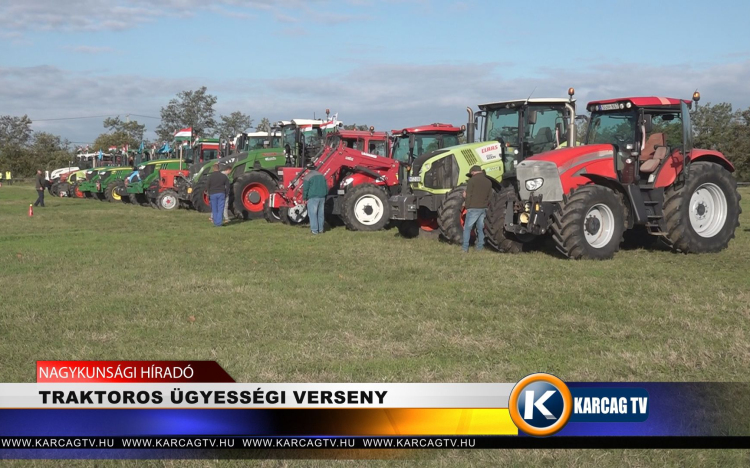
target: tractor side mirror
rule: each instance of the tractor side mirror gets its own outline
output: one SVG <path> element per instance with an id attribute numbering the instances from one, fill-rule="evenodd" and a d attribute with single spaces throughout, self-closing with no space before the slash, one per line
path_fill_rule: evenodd
<path id="1" fill-rule="evenodd" d="M 537 111 L 535 110 L 530 110 L 528 114 L 528 123 L 531 125 L 533 125 L 537 123 Z"/>
<path id="2" fill-rule="evenodd" d="M 412 153 L 415 147 L 415 135 L 413 134 L 412 133 L 409 137 L 409 147 L 410 153 Z"/>
<path id="3" fill-rule="evenodd" d="M 562 122 L 557 122 L 556 125 L 556 134 L 559 139 L 558 144 L 558 145 L 562 142 L 567 139 L 567 136 L 564 130 L 564 126 Z"/>
<path id="4" fill-rule="evenodd" d="M 651 133 L 653 130 L 653 124 L 652 115 L 648 114 L 644 114 L 643 119 L 644 129 L 646 133 Z"/>

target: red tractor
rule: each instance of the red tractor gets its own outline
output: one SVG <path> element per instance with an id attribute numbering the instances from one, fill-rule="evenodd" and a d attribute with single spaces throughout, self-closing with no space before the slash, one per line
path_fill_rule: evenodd
<path id="1" fill-rule="evenodd" d="M 390 147 L 388 134 L 384 132 L 375 132 L 372 127 L 370 132 L 340 130 L 331 134 L 326 147 L 314 163 L 315 169 L 325 176 L 330 190 L 326 202 L 326 213 L 339 217 L 350 230 L 373 231 L 383 229 L 390 219 L 390 206 L 388 202 L 391 191 L 398 190 L 398 179 L 399 163 L 390 157 Z M 304 177 L 310 171 L 304 168 L 284 167 L 282 181 L 283 189 L 272 194 L 265 208 L 266 219 L 271 222 L 279 219 L 288 224 L 298 224 L 304 222 L 307 217 L 307 208 L 302 198 Z"/>
<path id="2" fill-rule="evenodd" d="M 158 178 L 152 182 L 145 192 L 147 198 L 153 207 L 164 210 L 173 210 L 180 207 L 180 200 L 178 196 L 178 189 L 175 185 L 189 177 L 189 169 L 160 169 Z"/>
<path id="3" fill-rule="evenodd" d="M 587 107 L 591 114 L 585 146 L 565 148 L 533 156 L 519 163 L 515 179 L 505 180 L 503 189 L 494 195 L 488 210 L 486 228 L 489 242 L 500 251 L 517 252 L 536 237 L 550 233 L 561 253 L 572 259 L 609 259 L 617 252 L 625 231 L 638 229 L 660 240 L 674 250 L 686 253 L 716 252 L 726 248 L 739 224 L 740 196 L 733 176 L 734 166 L 718 151 L 693 148 L 693 131 L 690 118 L 691 101 L 656 97 L 636 97 L 590 102 Z M 692 98 L 697 102 L 701 96 L 696 92 Z"/>

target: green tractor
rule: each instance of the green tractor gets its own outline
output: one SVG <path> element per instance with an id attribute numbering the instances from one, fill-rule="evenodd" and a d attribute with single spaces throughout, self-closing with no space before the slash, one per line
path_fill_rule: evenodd
<path id="1" fill-rule="evenodd" d="M 95 181 L 96 191 L 93 195 L 102 201 L 117 202 L 123 201 L 118 192 L 118 188 L 124 186 L 125 178 L 133 172 L 133 167 L 125 166 L 127 167 L 120 167 L 106 168 L 98 173 Z"/>
<path id="2" fill-rule="evenodd" d="M 100 199 L 97 190 L 97 183 L 99 180 L 100 173 L 113 168 L 109 166 L 104 166 L 88 169 L 85 172 L 85 178 L 79 180 L 78 188 L 83 194 L 85 199 Z"/>
<path id="3" fill-rule="evenodd" d="M 249 151 L 245 157 L 234 163 L 230 176 L 233 183 L 233 200 L 235 213 L 245 219 L 258 219 L 264 217 L 264 207 L 271 194 L 279 188 L 281 179 L 280 168 L 285 166 L 304 167 L 307 161 L 311 161 L 322 148 L 326 135 L 342 125 L 335 117 L 327 120 L 309 119 L 298 119 L 278 122 L 275 127 L 282 134 L 279 147 L 262 149 Z"/>
<path id="4" fill-rule="evenodd" d="M 160 174 L 160 170 L 180 170 L 187 169 L 187 163 L 178 159 L 165 159 L 161 160 L 155 160 L 139 165 L 136 170 L 126 177 L 123 185 L 117 187 L 117 193 L 121 198 L 123 202 L 128 202 L 135 205 L 149 206 L 153 203 L 146 197 L 146 192 L 153 182 L 157 181 Z"/>
<path id="5" fill-rule="evenodd" d="M 460 244 L 462 240 L 465 214 L 463 194 L 469 170 L 474 165 L 480 166 L 492 181 L 497 192 L 505 184 L 510 183 L 519 163 L 530 156 L 565 146 L 573 146 L 575 141 L 575 104 L 571 87 L 568 98 L 534 98 L 497 102 L 480 105 L 477 113 L 468 107 L 467 143 L 422 154 L 414 154 L 415 143 L 413 139 L 409 140 L 410 156 L 405 164 L 406 174 L 401 180 L 402 186 L 399 194 L 391 197 L 392 219 L 398 222 L 399 231 L 403 237 L 416 237 L 420 232 L 439 229 L 441 236 L 450 242 Z M 481 127 L 479 141 L 475 141 L 475 131 Z"/>
<path id="6" fill-rule="evenodd" d="M 226 165 L 232 165 L 239 160 L 247 159 L 250 152 L 267 152 L 271 148 L 280 148 L 280 134 L 275 132 L 270 139 L 267 132 L 255 132 L 251 133 L 242 133 L 236 136 L 232 143 L 234 148 L 230 153 L 220 158 L 195 162 L 189 168 L 189 177 L 176 181 L 178 197 L 182 204 L 191 206 L 199 212 L 211 212 L 210 205 L 206 189 L 207 177 L 215 164 Z"/>

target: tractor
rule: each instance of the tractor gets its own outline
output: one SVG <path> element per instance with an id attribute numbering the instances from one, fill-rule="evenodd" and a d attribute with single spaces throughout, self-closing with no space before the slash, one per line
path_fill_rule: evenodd
<path id="1" fill-rule="evenodd" d="M 505 176 L 514 174 L 517 166 L 525 158 L 563 146 L 573 146 L 575 141 L 575 106 L 572 87 L 569 91 L 569 98 L 532 98 L 481 104 L 477 113 L 468 107 L 467 143 L 439 149 L 420 147 L 417 134 L 408 139 L 408 156 L 402 156 L 404 168 L 401 179 L 401 192 L 390 200 L 393 219 L 397 221 L 400 234 L 405 237 L 416 237 L 423 231 L 439 230 L 441 236 L 450 242 L 460 244 L 462 240 L 465 214 L 463 195 L 470 167 L 479 165 L 492 181 L 496 191 L 500 191 Z M 482 120 L 480 141 L 475 141 L 475 133 Z M 431 150 L 420 154 L 419 150 Z"/>
<path id="2" fill-rule="evenodd" d="M 85 170 L 85 180 L 80 180 L 78 189 L 84 194 L 84 198 L 91 199 L 100 199 L 97 190 L 97 184 L 101 172 L 112 169 L 113 167 L 105 166 Z"/>
<path id="3" fill-rule="evenodd" d="M 280 148 L 280 134 L 276 133 L 269 139 L 267 132 L 255 132 L 251 133 L 242 133 L 236 136 L 233 142 L 234 150 L 221 158 L 194 164 L 190 167 L 189 176 L 176 180 L 178 196 L 183 205 L 189 205 L 198 211 L 207 213 L 211 211 L 208 196 L 206 189 L 207 179 L 214 164 L 227 165 L 232 165 L 239 160 L 246 159 L 251 152 L 268 152 L 270 148 Z"/>
<path id="4" fill-rule="evenodd" d="M 122 197 L 122 201 L 137 205 L 141 205 L 146 206 L 158 203 L 147 198 L 146 192 L 159 177 L 161 169 L 172 170 L 182 170 L 187 169 L 187 163 L 178 159 L 165 159 L 150 161 L 141 165 L 125 179 L 125 183 L 117 188 L 117 193 Z"/>
<path id="5" fill-rule="evenodd" d="M 80 189 L 80 185 L 85 180 L 87 169 L 80 169 L 69 174 L 62 174 L 57 184 L 56 191 L 58 192 L 58 196 L 61 195 L 76 198 L 84 198 L 85 194 Z"/>
<path id="6" fill-rule="evenodd" d="M 733 164 L 719 151 L 694 148 L 690 111 L 692 101 L 661 97 L 633 97 L 590 102 L 587 108 L 591 114 L 584 146 L 561 149 L 531 157 L 518 165 L 514 181 L 495 194 L 488 209 L 486 230 L 494 245 L 504 252 L 520 252 L 525 244 L 542 235 L 551 235 L 558 250 L 569 259 L 610 259 L 618 251 L 625 232 L 641 230 L 647 238 L 658 240 L 673 250 L 685 253 L 717 252 L 726 248 L 739 224 L 740 205 Z M 696 91 L 692 100 L 698 102 L 701 95 Z"/>
<path id="7" fill-rule="evenodd" d="M 69 176 L 81 168 L 74 166 L 69 167 L 57 169 L 51 172 L 48 179 L 49 187 L 49 192 L 53 197 L 67 196 L 68 194 L 66 190 L 60 190 L 60 184 L 67 180 Z"/>
<path id="8" fill-rule="evenodd" d="M 133 167 L 121 167 L 107 168 L 99 173 L 97 180 L 95 181 L 96 187 L 96 197 L 103 201 L 114 202 L 118 202 L 122 201 L 122 197 L 118 192 L 118 188 L 124 186 L 125 178 L 133 172 Z"/>
<path id="9" fill-rule="evenodd" d="M 256 219 L 264 217 L 264 207 L 269 197 L 279 186 L 282 166 L 300 168 L 315 158 L 322 147 L 325 136 L 341 125 L 335 118 L 325 120 L 297 119 L 279 122 L 274 126 L 281 132 L 281 147 L 249 151 L 246 157 L 235 162 L 229 177 L 233 182 L 233 198 L 235 213 L 245 219 Z"/>
<path id="10" fill-rule="evenodd" d="M 330 146 L 325 146 L 321 154 L 312 162 L 314 169 L 325 176 L 329 189 L 329 194 L 326 199 L 326 212 L 339 216 L 348 229 L 362 231 L 375 231 L 384 228 L 390 219 L 390 207 L 387 199 L 398 186 L 399 163 L 390 157 L 390 148 L 388 134 L 384 132 L 376 133 L 371 126 L 370 132 L 339 131 L 330 138 Z M 283 174 L 283 187 L 271 195 L 264 208 L 266 221 L 273 222 L 280 220 L 287 224 L 300 224 L 307 219 L 307 208 L 303 198 L 303 184 L 306 176 L 311 172 L 309 168 L 285 167 L 281 170 Z M 381 154 L 365 152 L 364 148 Z"/>

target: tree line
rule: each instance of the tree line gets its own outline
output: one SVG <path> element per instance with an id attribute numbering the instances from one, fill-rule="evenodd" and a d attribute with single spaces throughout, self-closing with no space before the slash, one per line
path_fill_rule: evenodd
<path id="1" fill-rule="evenodd" d="M 106 131 L 99 135 L 90 147 L 90 151 L 108 151 L 109 147 L 127 145 L 132 149 L 137 149 L 143 141 L 146 147 L 172 141 L 175 132 L 184 128 L 192 128 L 195 134 L 201 137 L 215 137 L 229 139 L 252 128 L 254 119 L 239 111 L 217 117 L 214 108 L 217 98 L 207 92 L 206 86 L 195 90 L 181 91 L 161 109 L 161 122 L 155 130 L 159 141 L 153 142 L 143 140 L 146 125 L 134 120 L 122 120 L 119 116 L 104 119 L 103 126 Z M 0 171 L 12 171 L 15 177 L 31 177 L 37 169 L 50 170 L 67 165 L 75 157 L 75 149 L 68 140 L 56 135 L 31 129 L 32 122 L 27 115 L 20 116 L 0 115 Z M 736 167 L 736 178 L 745 181 L 750 180 L 750 108 L 735 110 L 730 103 L 721 103 L 713 105 L 709 103 L 691 111 L 694 134 L 694 146 L 698 148 L 715 149 L 723 152 Z M 269 131 L 271 127 L 269 119 L 263 117 L 255 127 L 255 131 Z M 367 130 L 369 126 L 352 124 L 343 128 Z"/>

